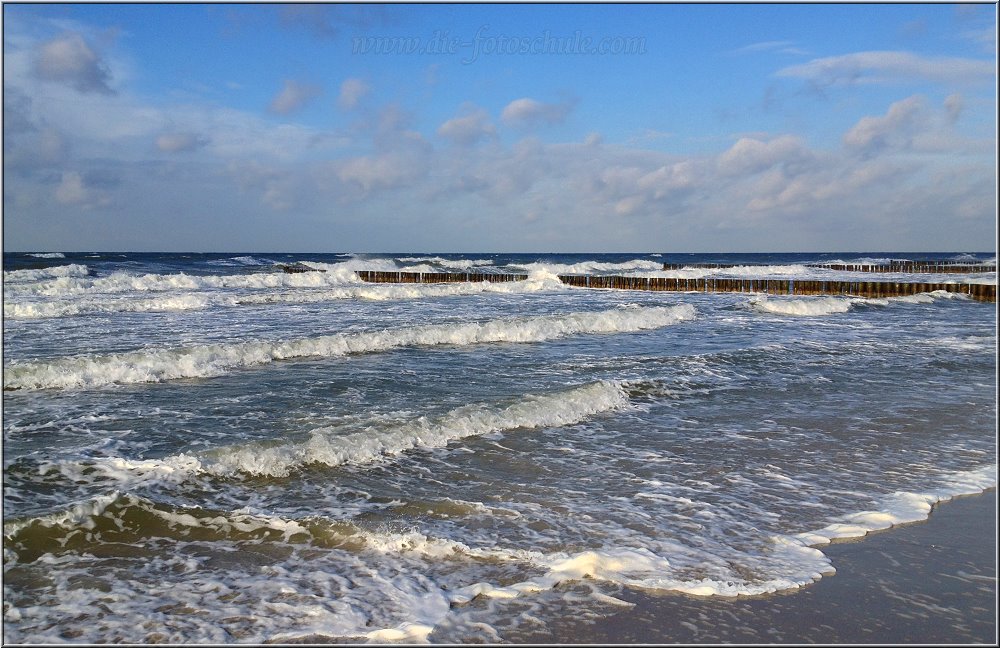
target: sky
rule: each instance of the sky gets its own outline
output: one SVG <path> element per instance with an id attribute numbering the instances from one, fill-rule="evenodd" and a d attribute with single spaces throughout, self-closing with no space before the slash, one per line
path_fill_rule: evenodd
<path id="1" fill-rule="evenodd" d="M 700 4 L 575 5 L 9 4 L 3 5 L 3 248 L 9 251 L 571 252 L 996 251 L 997 7 L 992 4 Z"/>

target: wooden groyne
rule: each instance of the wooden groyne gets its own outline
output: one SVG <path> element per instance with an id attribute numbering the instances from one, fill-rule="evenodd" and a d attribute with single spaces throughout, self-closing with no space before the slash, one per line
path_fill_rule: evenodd
<path id="1" fill-rule="evenodd" d="M 953 261 L 892 261 L 884 264 L 806 264 L 806 267 L 839 271 L 878 273 L 922 273 L 926 274 L 945 273 L 983 273 L 996 271 L 995 265 L 957 263 Z M 756 264 L 726 264 L 704 263 L 678 264 L 663 263 L 663 270 L 706 269 L 724 269 L 738 267 L 752 267 Z"/>
<path id="2" fill-rule="evenodd" d="M 832 281 L 777 279 L 671 278 L 655 277 L 588 275 L 559 275 L 560 282 L 573 287 L 680 292 L 710 292 L 761 293 L 775 295 L 822 295 L 853 296 L 874 298 L 897 297 L 937 291 L 964 294 L 977 301 L 996 302 L 996 284 L 896 282 Z M 447 273 L 390 272 L 380 271 L 357 271 L 358 277 L 365 281 L 377 283 L 418 283 L 491 282 L 507 282 L 527 280 L 526 274 Z"/>
<path id="3" fill-rule="evenodd" d="M 974 264 L 965 264 L 942 261 L 894 261 L 887 264 L 811 264 L 809 267 L 841 271 L 881 273 L 983 273 L 996 271 L 996 265 Z"/>
<path id="4" fill-rule="evenodd" d="M 491 282 L 509 282 L 526 280 L 528 275 L 522 274 L 451 272 L 410 272 L 388 271 L 357 271 L 358 276 L 365 281 L 377 283 L 445 283 L 490 281 Z"/>
<path id="5" fill-rule="evenodd" d="M 757 265 L 752 263 L 740 264 L 703 263 L 691 263 L 683 264 L 663 263 L 663 270 L 703 269 L 723 269 Z"/>

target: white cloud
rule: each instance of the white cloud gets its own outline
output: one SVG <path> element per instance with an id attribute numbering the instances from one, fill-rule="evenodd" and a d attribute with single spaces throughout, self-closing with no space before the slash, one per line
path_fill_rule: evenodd
<path id="1" fill-rule="evenodd" d="M 707 177 L 703 165 L 693 160 L 687 160 L 680 162 L 663 166 L 656 170 L 640 177 L 637 182 L 637 186 L 644 191 L 650 191 L 653 199 L 658 200 L 664 198 L 673 192 L 693 189 L 699 187 L 703 178 Z"/>
<path id="2" fill-rule="evenodd" d="M 923 97 L 916 95 L 892 104 L 883 116 L 867 116 L 862 118 L 849 130 L 843 135 L 843 143 L 850 149 L 865 152 L 869 152 L 892 145 L 905 146 L 911 141 L 916 122 L 924 104 Z"/>
<path id="3" fill-rule="evenodd" d="M 572 110 L 572 103 L 545 103 L 525 97 L 510 103 L 499 117 L 469 103 L 426 132 L 458 145 L 434 147 L 413 129 L 427 120 L 413 105 L 371 106 L 356 92 L 356 122 L 349 130 L 326 130 L 288 123 L 207 102 L 152 103 L 127 91 L 113 56 L 103 61 L 114 73 L 118 94 L 79 90 L 69 76 L 58 82 L 41 76 L 35 66 L 40 40 L 25 37 L 5 50 L 5 178 L 6 224 L 13 223 L 13 247 L 61 247 L 40 239 L 56 231 L 73 231 L 73 245 L 101 247 L 101 240 L 135 248 L 154 240 L 168 247 L 230 248 L 259 246 L 263 240 L 291 249 L 411 247 L 580 250 L 600 246 L 603 250 L 737 248 L 899 246 L 973 247 L 963 241 L 991 240 L 995 232 L 994 131 L 973 128 L 987 113 L 992 120 L 993 101 L 964 90 L 930 104 L 912 96 L 860 120 L 840 134 L 842 144 L 826 151 L 789 132 L 746 134 L 720 151 L 678 154 L 643 146 L 662 133 L 644 132 L 642 141 L 604 140 L 581 129 L 571 142 L 553 143 L 529 137 L 510 145 L 496 135 L 500 124 L 526 129 L 562 122 Z M 962 230 L 941 242 L 940 218 L 965 218 Z M 282 106 L 290 112 L 316 95 L 291 91 Z M 969 122 L 964 140 L 953 129 L 956 118 Z M 69 220 L 83 210 L 91 210 L 80 225 Z M 863 72 L 870 77 L 887 74 L 885 66 Z M 165 154 L 184 152 L 184 165 Z M 209 216 L 214 227 L 199 227 Z"/>
<path id="4" fill-rule="evenodd" d="M 193 151 L 203 147 L 208 143 L 206 139 L 191 132 L 176 132 L 172 133 L 165 133 L 157 137 L 156 142 L 157 147 L 160 151 L 172 153 Z"/>
<path id="5" fill-rule="evenodd" d="M 106 192 L 90 188 L 83 175 L 77 171 L 63 172 L 60 182 L 56 188 L 54 194 L 56 200 L 60 205 L 75 206 L 87 209 L 98 205 L 105 206 L 109 204 L 110 200 Z"/>
<path id="6" fill-rule="evenodd" d="M 333 173 L 338 181 L 355 190 L 353 194 L 340 195 L 341 200 L 359 199 L 367 197 L 376 192 L 396 189 L 413 184 L 419 179 L 426 177 L 429 169 L 435 163 L 433 147 L 417 132 L 398 130 L 391 134 L 383 130 L 374 136 L 376 151 L 370 154 L 338 160 L 332 164 Z"/>
<path id="7" fill-rule="evenodd" d="M 504 123 L 510 126 L 530 128 L 545 124 L 551 125 L 561 123 L 573 109 L 573 105 L 569 103 L 545 103 L 529 98 L 520 98 L 509 103 L 502 111 L 501 118 Z"/>
<path id="8" fill-rule="evenodd" d="M 964 108 L 964 99 L 962 95 L 958 93 L 953 93 L 944 99 L 944 106 L 946 110 L 949 123 L 955 123 L 960 116 Z"/>
<path id="9" fill-rule="evenodd" d="M 83 185 L 82 176 L 77 172 L 64 173 L 55 193 L 56 201 L 62 204 L 77 204 L 85 202 L 87 198 L 87 192 Z"/>
<path id="10" fill-rule="evenodd" d="M 319 86 L 302 83 L 291 79 L 285 80 L 283 88 L 272 100 L 267 110 L 276 114 L 288 114 L 301 108 L 309 101 L 321 94 L 322 90 Z"/>
<path id="11" fill-rule="evenodd" d="M 960 34 L 963 38 L 974 43 L 979 46 L 982 51 L 995 56 L 997 51 L 997 35 L 996 26 L 979 29 L 968 30 Z"/>
<path id="12" fill-rule="evenodd" d="M 767 41 L 754 43 L 740 48 L 732 52 L 735 54 L 743 54 L 772 51 L 784 54 L 801 55 L 805 55 L 809 53 L 798 47 L 794 41 L 783 40 L 777 41 Z"/>
<path id="13" fill-rule="evenodd" d="M 815 59 L 803 64 L 786 67 L 777 72 L 776 76 L 805 79 L 824 86 L 845 85 L 860 83 L 884 83 L 904 81 L 930 81 L 948 84 L 959 83 L 988 82 L 995 79 L 996 71 L 995 64 L 991 61 L 954 57 L 927 57 L 904 51 L 867 51 L 838 56 Z"/>
<path id="14" fill-rule="evenodd" d="M 424 174 L 426 167 L 413 157 L 397 152 L 391 152 L 354 158 L 347 161 L 339 168 L 338 178 L 344 183 L 357 183 L 365 196 L 376 190 L 392 189 L 408 184 Z"/>
<path id="15" fill-rule="evenodd" d="M 348 78 L 341 84 L 340 93 L 338 99 L 338 106 L 343 110 L 351 110 L 357 107 L 359 103 L 370 91 L 370 85 L 361 79 L 353 78 Z"/>
<path id="16" fill-rule="evenodd" d="M 34 70 L 36 76 L 47 81 L 63 83 L 81 92 L 91 92 L 105 94 L 110 94 L 114 92 L 110 86 L 110 73 L 107 66 L 95 51 L 90 47 L 79 33 L 67 32 L 39 45 L 35 53 Z"/>
<path id="17" fill-rule="evenodd" d="M 789 135 L 784 135 L 768 141 L 763 141 L 747 137 L 741 138 L 729 149 L 720 156 L 718 161 L 719 169 L 724 173 L 730 175 L 753 174 L 783 163 L 799 162 L 810 157 L 801 138 Z"/>
<path id="18" fill-rule="evenodd" d="M 473 145 L 484 138 L 496 138 L 496 130 L 494 126 L 489 120 L 489 115 L 484 109 L 468 104 L 460 110 L 460 115 L 444 122 L 436 131 L 439 136 L 449 139 L 457 144 L 465 146 Z"/>

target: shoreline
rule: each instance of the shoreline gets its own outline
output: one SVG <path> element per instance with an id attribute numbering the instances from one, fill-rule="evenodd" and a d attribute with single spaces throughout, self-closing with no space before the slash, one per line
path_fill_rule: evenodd
<path id="1" fill-rule="evenodd" d="M 758 597 L 700 598 L 673 593 L 655 594 L 622 588 L 610 594 L 635 605 L 589 623 L 572 618 L 571 609 L 560 619 L 548 619 L 544 630 L 504 638 L 515 643 L 656 644 L 669 643 L 853 643 L 930 643 L 995 644 L 997 639 L 996 524 L 997 499 L 995 486 L 979 494 L 963 495 L 935 504 L 927 520 L 900 525 L 855 539 L 837 541 L 821 548 L 838 571 L 802 589 Z"/>

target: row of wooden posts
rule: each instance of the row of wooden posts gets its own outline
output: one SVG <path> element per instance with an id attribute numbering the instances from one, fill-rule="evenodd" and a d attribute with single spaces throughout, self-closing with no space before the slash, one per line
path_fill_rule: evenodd
<path id="1" fill-rule="evenodd" d="M 996 271 L 996 265 L 972 264 L 963 264 L 950 261 L 892 261 L 884 264 L 809 264 L 806 267 L 839 271 L 878 273 L 983 273 Z M 740 264 L 723 264 L 705 263 L 681 264 L 663 263 L 663 270 L 702 269 L 720 269 L 740 267 Z"/>
<path id="2" fill-rule="evenodd" d="M 776 279 L 673 278 L 657 277 L 590 275 L 558 275 L 562 283 L 575 287 L 658 291 L 762 293 L 777 295 L 845 295 L 876 298 L 904 296 L 935 291 L 943 291 L 964 294 L 978 301 L 996 302 L 996 284 L 839 281 Z M 506 282 L 527 280 L 526 274 L 502 274 L 472 273 L 357 271 L 358 276 L 365 281 L 377 283 L 413 283 Z"/>

